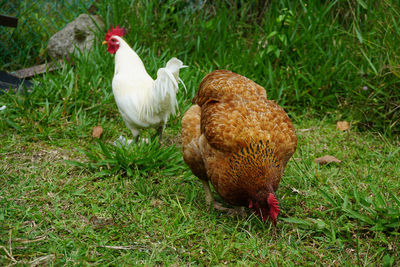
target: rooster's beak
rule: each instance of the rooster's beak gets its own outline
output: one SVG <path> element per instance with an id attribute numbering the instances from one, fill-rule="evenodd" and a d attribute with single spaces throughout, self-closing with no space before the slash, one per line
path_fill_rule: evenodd
<path id="1" fill-rule="evenodd" d="M 108 43 L 106 42 L 108 41 L 103 41 L 102 43 L 103 45 Z"/>

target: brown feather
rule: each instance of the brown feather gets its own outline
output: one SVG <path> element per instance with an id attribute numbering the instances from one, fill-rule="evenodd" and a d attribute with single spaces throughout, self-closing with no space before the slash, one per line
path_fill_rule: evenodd
<path id="1" fill-rule="evenodd" d="M 225 70 L 218 70 L 207 75 L 201 82 L 197 93 L 193 100 L 194 105 L 185 114 L 182 121 L 183 155 L 184 159 L 195 175 L 204 180 L 210 180 L 216 190 L 223 199 L 231 204 L 248 206 L 250 199 L 263 202 L 259 205 L 267 205 L 267 198 L 269 193 L 274 193 L 277 189 L 287 163 L 295 151 L 297 145 L 297 141 L 293 124 L 284 110 L 273 101 L 267 99 L 267 95 L 264 88 L 244 76 Z"/>

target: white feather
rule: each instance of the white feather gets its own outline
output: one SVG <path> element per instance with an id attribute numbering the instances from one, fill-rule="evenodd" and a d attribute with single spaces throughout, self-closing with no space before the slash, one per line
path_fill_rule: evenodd
<path id="1" fill-rule="evenodd" d="M 143 63 L 140 58 L 129 46 L 122 38 L 115 36 L 121 44 L 115 55 L 115 70 L 112 84 L 115 100 L 122 117 L 127 126 L 135 137 L 139 134 L 139 130 L 143 128 L 165 126 L 171 114 L 176 114 L 177 102 L 176 95 L 178 88 L 178 84 L 181 80 L 179 77 L 179 69 L 186 67 L 179 59 L 173 58 L 167 62 L 166 67 L 159 69 L 157 73 L 157 79 L 153 80 L 147 73 Z"/>

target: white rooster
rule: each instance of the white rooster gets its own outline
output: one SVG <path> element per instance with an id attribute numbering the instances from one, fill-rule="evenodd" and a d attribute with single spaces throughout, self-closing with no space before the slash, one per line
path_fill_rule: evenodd
<path id="1" fill-rule="evenodd" d="M 165 68 L 160 68 L 157 73 L 157 79 L 153 80 L 147 72 L 141 59 L 121 37 L 125 35 L 125 29 L 118 26 L 110 29 L 107 33 L 103 44 L 107 44 L 109 54 L 115 54 L 115 68 L 112 86 L 114 97 L 120 113 L 126 125 L 130 130 L 136 141 L 142 128 L 156 128 L 159 135 L 160 142 L 162 138 L 162 133 L 171 114 L 175 114 L 177 106 L 176 94 L 178 89 L 178 83 L 182 82 L 179 76 L 179 69 L 186 67 L 179 59 L 173 58 L 168 61 Z M 119 140 L 125 140 L 121 136 Z"/>

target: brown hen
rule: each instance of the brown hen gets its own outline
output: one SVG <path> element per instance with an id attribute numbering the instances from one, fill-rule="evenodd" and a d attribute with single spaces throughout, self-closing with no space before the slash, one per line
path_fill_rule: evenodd
<path id="1" fill-rule="evenodd" d="M 213 204 L 216 209 L 224 209 L 221 205 L 213 200 L 209 185 L 209 180 L 220 196 L 228 203 L 237 206 L 246 206 L 250 208 L 264 220 L 269 217 L 275 226 L 279 208 L 275 194 L 287 163 L 296 149 L 297 141 L 293 124 L 284 110 L 273 101 L 267 99 L 267 95 L 265 89 L 248 78 L 226 70 L 217 70 L 207 75 L 201 82 L 197 93 L 193 100 L 194 105 L 186 112 L 182 120 L 183 157 L 193 173 L 202 181 L 205 191 L 207 205 Z"/>

